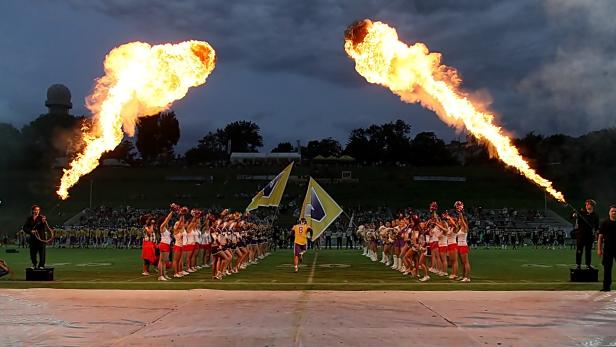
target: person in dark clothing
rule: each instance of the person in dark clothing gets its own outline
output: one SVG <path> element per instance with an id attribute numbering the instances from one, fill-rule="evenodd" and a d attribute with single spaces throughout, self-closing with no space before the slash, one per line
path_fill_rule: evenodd
<path id="1" fill-rule="evenodd" d="M 609 218 L 602 223 L 599 230 L 598 239 L 597 255 L 601 257 L 604 268 L 604 274 L 603 287 L 601 291 L 611 291 L 612 273 L 612 268 L 613 264 L 616 259 L 616 204 L 609 207 Z"/>
<path id="2" fill-rule="evenodd" d="M 588 198 L 585 203 L 585 208 L 580 210 L 573 214 L 576 221 L 576 263 L 578 270 L 581 266 L 582 254 L 585 249 L 585 263 L 587 268 L 591 269 L 591 252 L 594 239 L 594 231 L 598 229 L 599 225 L 599 220 L 597 215 L 595 212 L 596 202 Z"/>
<path id="3" fill-rule="evenodd" d="M 47 230 L 51 230 L 47 223 L 46 218 L 47 217 L 40 215 L 41 209 L 38 205 L 32 205 L 32 215 L 27 218 L 22 230 L 29 236 L 30 256 L 32 264 L 32 268 L 45 268 L 46 243 L 43 238 Z M 37 253 L 38 255 L 38 263 L 37 260 Z"/>

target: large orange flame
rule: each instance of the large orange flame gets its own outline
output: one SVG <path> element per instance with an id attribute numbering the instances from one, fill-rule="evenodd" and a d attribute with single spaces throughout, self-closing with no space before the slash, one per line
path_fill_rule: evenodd
<path id="1" fill-rule="evenodd" d="M 98 80 L 92 94 L 88 97 L 87 106 L 93 114 L 93 127 L 82 135 L 86 147 L 70 164 L 69 169 L 65 169 L 57 194 L 63 199 L 68 198 L 68 189 L 77 183 L 80 177 L 92 171 L 96 168 L 103 153 L 113 150 L 122 141 L 124 134 L 122 129 L 130 136 L 134 135 L 136 123 L 140 117 L 156 114 L 169 108 L 172 102 L 184 97 L 190 87 L 202 85 L 215 66 L 215 51 L 208 43 L 200 41 L 189 41 L 176 44 L 151 45 L 141 42 L 133 42 L 115 48 L 107 55 L 104 63 L 105 75 Z"/>
<path id="2" fill-rule="evenodd" d="M 563 194 L 553 188 L 552 182 L 540 176 L 530 167 L 509 138 L 500 127 L 494 124 L 494 115 L 479 109 L 480 105 L 471 101 L 459 88 L 461 81 L 455 69 L 441 64 L 441 54 L 430 52 L 424 44 L 419 43 L 409 46 L 399 40 L 395 29 L 381 22 L 373 22 L 365 20 L 350 25 L 345 34 L 345 51 L 356 63 L 355 70 L 369 82 L 388 87 L 392 92 L 400 96 L 403 101 L 411 103 L 419 103 L 436 112 L 442 121 L 459 128 L 463 126 L 478 139 L 488 144 L 491 150 L 502 162 L 517 169 L 520 173 L 536 184 L 542 187 L 558 201 L 565 202 Z"/>

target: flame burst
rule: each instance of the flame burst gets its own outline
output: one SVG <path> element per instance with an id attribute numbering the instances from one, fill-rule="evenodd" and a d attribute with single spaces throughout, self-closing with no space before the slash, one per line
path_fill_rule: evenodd
<path id="1" fill-rule="evenodd" d="M 354 23 L 346 30 L 344 47 L 347 53 L 356 63 L 355 70 L 369 82 L 386 86 L 394 93 L 400 96 L 403 101 L 410 103 L 418 103 L 436 112 L 440 119 L 448 124 L 458 127 L 466 127 L 477 139 L 488 143 L 493 154 L 506 164 L 515 168 L 523 175 L 536 184 L 542 187 L 558 201 L 565 202 L 563 194 L 554 189 L 551 182 L 537 174 L 524 159 L 503 130 L 494 124 L 494 115 L 481 110 L 458 89 L 461 81 L 455 69 L 441 64 L 441 54 L 430 52 L 424 44 L 419 43 L 409 46 L 399 40 L 395 29 L 381 22 L 373 22 L 365 20 Z"/>
<path id="2" fill-rule="evenodd" d="M 188 41 L 177 44 L 150 45 L 142 42 L 133 42 L 115 48 L 107 55 L 104 63 L 105 75 L 98 80 L 93 92 L 87 99 L 87 107 L 93 114 L 93 127 L 82 135 L 86 148 L 69 164 L 69 169 L 65 169 L 57 194 L 63 199 L 68 198 L 68 189 L 77 183 L 80 177 L 92 171 L 96 168 L 103 153 L 113 150 L 122 140 L 125 132 L 130 136 L 134 135 L 136 123 L 139 117 L 156 114 L 169 108 L 171 103 L 185 96 L 190 87 L 202 85 L 215 66 L 215 51 L 208 43 L 200 41 Z"/>

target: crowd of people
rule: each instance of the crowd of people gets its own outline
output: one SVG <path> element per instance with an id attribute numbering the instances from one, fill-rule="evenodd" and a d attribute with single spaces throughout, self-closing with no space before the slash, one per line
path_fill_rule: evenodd
<path id="1" fill-rule="evenodd" d="M 458 200 L 454 205 L 455 212 L 451 214 L 446 210 L 439 214 L 437 202 L 432 202 L 429 209 L 429 214 L 424 218 L 412 210 L 402 212 L 392 219 L 384 221 L 359 225 L 357 231 L 363 243 L 363 255 L 368 257 L 374 262 L 379 261 L 387 266 L 404 274 L 416 277 L 423 282 L 430 279 L 430 273 L 463 282 L 471 282 L 468 240 L 469 230 L 469 224 L 464 212 L 464 204 Z"/>

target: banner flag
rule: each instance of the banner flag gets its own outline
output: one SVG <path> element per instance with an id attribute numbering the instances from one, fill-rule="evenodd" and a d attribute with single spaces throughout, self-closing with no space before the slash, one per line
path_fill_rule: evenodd
<path id="1" fill-rule="evenodd" d="M 273 206 L 278 207 L 282 198 L 289 176 L 293 166 L 293 161 L 289 165 L 272 180 L 260 191 L 254 196 L 251 202 L 246 209 L 246 211 L 251 211 L 262 206 Z"/>
<path id="2" fill-rule="evenodd" d="M 313 230 L 312 237 L 313 240 L 319 237 L 320 235 L 343 211 L 342 209 L 324 189 L 311 177 L 308 186 L 307 192 L 302 206 L 301 215 L 305 217 L 308 224 Z"/>

